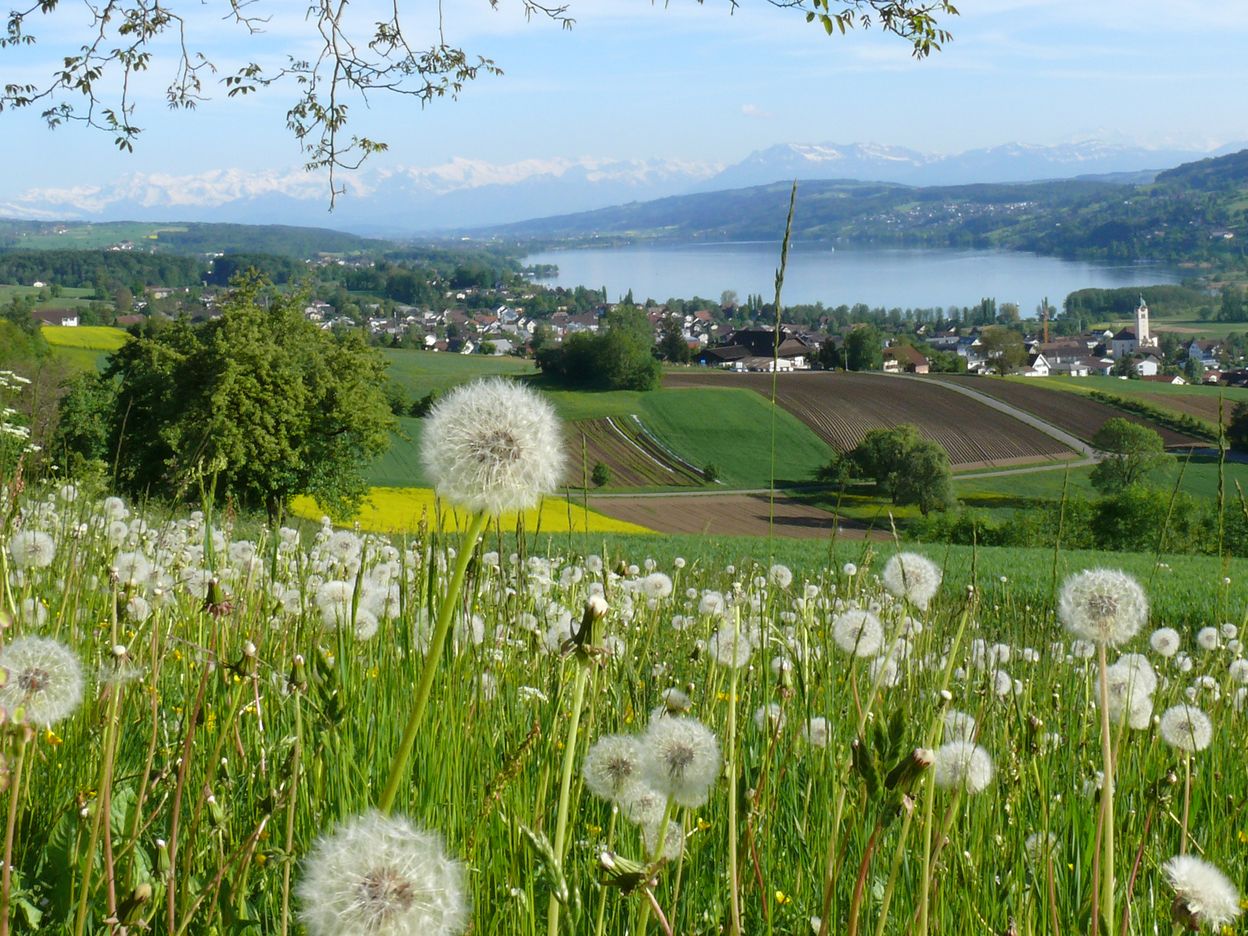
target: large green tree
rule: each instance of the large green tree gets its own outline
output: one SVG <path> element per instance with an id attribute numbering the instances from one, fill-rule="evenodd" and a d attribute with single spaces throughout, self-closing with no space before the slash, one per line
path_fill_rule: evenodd
<path id="1" fill-rule="evenodd" d="M 982 350 L 990 365 L 998 374 L 1003 376 L 1020 367 L 1028 358 L 1022 335 L 1018 331 L 1005 326 L 995 325 L 984 328 L 980 335 Z"/>
<path id="2" fill-rule="evenodd" d="M 874 326 L 867 324 L 854 325 L 845 337 L 844 346 L 844 356 L 846 368 L 851 371 L 878 370 L 882 368 L 883 360 L 883 340 L 881 334 Z"/>
<path id="3" fill-rule="evenodd" d="M 954 503 L 951 468 L 947 453 L 935 442 L 922 438 L 916 426 L 905 424 L 893 428 L 870 430 L 850 455 L 859 476 L 874 479 L 878 491 L 898 505 L 917 504 L 924 515 L 935 509 L 944 509 Z"/>
<path id="4" fill-rule="evenodd" d="M 1114 417 L 1107 420 L 1093 437 L 1092 443 L 1100 458 L 1090 477 L 1093 486 L 1103 494 L 1113 495 L 1130 486 L 1142 483 L 1171 464 L 1172 458 L 1165 452 L 1162 438 L 1156 431 L 1121 417 Z"/>
<path id="5" fill-rule="evenodd" d="M 134 494 L 185 495 L 199 476 L 214 475 L 217 495 L 274 513 L 296 495 L 310 494 L 326 509 L 340 514 L 356 504 L 367 488 L 361 470 L 388 446 L 392 419 L 385 395 L 385 361 L 355 333 L 336 335 L 320 330 L 301 315 L 302 297 L 280 295 L 255 276 L 238 280 L 219 317 L 197 326 L 181 320 L 133 339 L 112 355 L 100 383 L 70 395 L 74 406 L 66 411 L 61 437 L 67 448 L 114 463 L 118 485 Z M 104 412 L 108 433 L 84 431 L 81 420 Z"/>

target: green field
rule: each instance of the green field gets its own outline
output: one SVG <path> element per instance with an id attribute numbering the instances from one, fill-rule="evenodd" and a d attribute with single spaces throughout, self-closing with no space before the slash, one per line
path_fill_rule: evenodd
<path id="1" fill-rule="evenodd" d="M 442 391 L 463 382 L 479 377 L 499 375 L 527 375 L 537 373 L 531 360 L 507 356 L 464 355 L 422 351 L 387 349 L 382 352 L 389 364 L 388 375 L 405 389 L 413 401 L 419 400 L 432 391 Z"/>
<path id="2" fill-rule="evenodd" d="M 678 390 L 594 392 L 555 391 L 547 394 L 565 421 L 637 414 L 647 429 L 668 449 L 699 468 L 713 463 L 719 470 L 719 479 L 726 488 L 767 488 L 772 478 L 771 408 L 767 402 L 751 390 L 699 388 Z M 775 410 L 776 484 L 809 483 L 816 469 L 828 460 L 831 451 L 811 430 L 787 412 Z M 426 482 L 419 466 L 418 447 L 421 420 L 402 419 L 403 437 L 394 438 L 391 449 L 369 469 L 365 477 L 376 486 L 424 486 Z M 439 376 L 449 384 L 455 379 L 450 369 Z"/>
<path id="3" fill-rule="evenodd" d="M 1223 338 L 1232 333 L 1248 331 L 1248 323 L 1240 322 L 1225 322 L 1182 319 L 1170 319 L 1152 318 L 1151 329 L 1154 333 L 1165 332 L 1173 332 L 1188 342 L 1193 338 Z M 1122 328 L 1134 328 L 1135 324 L 1134 319 L 1100 323 L 1096 328 L 1117 331 Z"/>
<path id="4" fill-rule="evenodd" d="M 89 306 L 94 299 L 95 289 L 63 287 L 59 297 L 53 298 L 49 294 L 49 298 L 36 304 L 36 309 L 55 308 L 81 308 Z M 0 304 L 7 304 L 16 298 L 37 297 L 48 289 L 12 284 L 0 284 Z"/>
<path id="5" fill-rule="evenodd" d="M 111 222 L 104 224 L 96 224 L 85 222 L 68 222 L 60 226 L 63 233 L 38 233 L 22 232 L 14 238 L 14 249 L 38 249 L 42 250 L 63 249 L 92 250 L 104 248 L 123 241 L 135 242 L 156 240 L 161 232 L 184 232 L 189 229 L 185 226 L 148 222 Z"/>

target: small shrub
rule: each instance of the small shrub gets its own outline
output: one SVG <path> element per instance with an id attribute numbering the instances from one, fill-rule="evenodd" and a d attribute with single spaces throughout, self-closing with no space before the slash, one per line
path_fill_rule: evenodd
<path id="1" fill-rule="evenodd" d="M 597 487 L 601 487 L 609 483 L 611 479 L 611 472 L 609 467 L 605 464 L 601 462 L 596 462 L 591 473 L 591 481 Z"/>

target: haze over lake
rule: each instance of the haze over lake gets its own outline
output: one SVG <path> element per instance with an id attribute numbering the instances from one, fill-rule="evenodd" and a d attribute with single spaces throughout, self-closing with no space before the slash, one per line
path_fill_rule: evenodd
<path id="1" fill-rule="evenodd" d="M 1061 259 L 1020 252 L 991 250 L 835 248 L 825 244 L 797 244 L 791 249 L 783 293 L 784 305 L 823 303 L 828 306 L 859 303 L 886 308 L 970 306 L 987 297 L 1019 303 L 1023 316 L 1030 316 L 1045 296 L 1058 307 L 1069 292 L 1086 287 L 1113 287 L 1177 283 L 1181 279 L 1171 270 L 1155 265 L 1114 265 Z M 700 297 L 718 300 L 723 290 L 733 289 L 742 301 L 750 293 L 761 293 L 768 302 L 774 296 L 774 278 L 779 256 L 779 244 L 754 242 L 696 245 L 634 246 L 546 251 L 528 256 L 525 263 L 558 264 L 560 276 L 539 282 L 567 287 L 606 288 L 609 300 L 619 300 L 631 289 L 636 300 Z"/>

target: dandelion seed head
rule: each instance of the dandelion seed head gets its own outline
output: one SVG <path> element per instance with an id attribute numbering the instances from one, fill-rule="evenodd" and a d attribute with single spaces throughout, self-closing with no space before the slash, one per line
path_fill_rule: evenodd
<path id="1" fill-rule="evenodd" d="M 979 793 L 989 785 L 993 776 L 993 764 L 990 756 L 985 749 L 968 741 L 956 740 L 946 743 L 937 749 L 934 767 L 934 780 L 937 786 L 944 788 L 961 788 L 969 794 Z"/>
<path id="2" fill-rule="evenodd" d="M 1077 573 L 1067 578 L 1061 589 L 1058 604 L 1058 617 L 1066 628 L 1078 637 L 1094 642 L 1117 646 L 1127 641 L 1137 633 L 1148 617 L 1148 602 L 1143 590 L 1135 579 L 1121 571 L 1109 569 L 1092 569 Z"/>
<path id="3" fill-rule="evenodd" d="M 779 588 L 783 589 L 787 589 L 793 581 L 793 572 L 789 567 L 782 564 L 774 564 L 769 568 L 768 580 Z"/>
<path id="4" fill-rule="evenodd" d="M 881 580 L 885 587 L 894 597 L 907 599 L 919 609 L 925 609 L 938 590 L 942 577 L 941 571 L 937 565 L 922 555 L 911 552 L 903 552 L 895 555 L 888 560 L 881 574 Z"/>
<path id="5" fill-rule="evenodd" d="M 563 477 L 565 462 L 564 439 L 553 407 L 538 393 L 514 381 L 492 378 L 459 386 L 440 400 L 427 417 L 421 440 L 421 459 L 440 497 L 457 506 L 495 516 L 504 512 L 523 510 L 535 506 L 543 495 L 557 488 Z"/>
<path id="6" fill-rule="evenodd" d="M 84 682 L 81 665 L 77 657 L 68 647 L 50 638 L 29 636 L 16 639 L 0 650 L 0 668 L 8 675 L 0 690 L 0 708 L 12 718 L 20 708 L 24 722 L 46 728 L 61 721 L 74 711 L 82 700 Z"/>
<path id="7" fill-rule="evenodd" d="M 631 784 L 637 783 L 642 771 L 642 747 L 637 737 L 629 735 L 616 734 L 601 736 L 587 751 L 582 766 L 582 775 L 590 792 L 604 800 L 618 800 L 622 792 Z"/>
<path id="8" fill-rule="evenodd" d="M 974 716 L 959 710 L 951 709 L 945 713 L 943 719 L 944 735 L 947 740 L 953 740 L 970 741 L 974 736 L 977 722 Z"/>
<path id="9" fill-rule="evenodd" d="M 751 642 L 742 629 L 729 624 L 724 624 L 708 639 L 707 650 L 711 657 L 718 665 L 730 668 L 741 668 L 749 663 L 753 650 Z"/>
<path id="10" fill-rule="evenodd" d="M 316 843 L 306 860 L 298 891 L 301 906 L 300 917 L 311 936 L 338 936 L 349 933 L 371 936 L 451 936 L 464 932 L 468 923 L 468 904 L 462 864 L 446 856 L 439 836 L 420 830 L 405 819 L 371 812 L 347 821 Z"/>
<path id="11" fill-rule="evenodd" d="M 697 719 L 686 717 L 671 717 L 652 721 L 642 741 L 645 754 L 645 778 L 649 786 L 673 799 L 677 804 L 688 807 L 700 806 L 707 800 L 711 786 L 719 774 L 720 760 L 719 744 L 714 734 Z"/>
<path id="12" fill-rule="evenodd" d="M 1205 924 L 1215 930 L 1234 921 L 1242 910 L 1238 891 L 1230 879 L 1211 863 L 1190 855 L 1180 855 L 1171 858 L 1162 865 L 1162 871 L 1176 895 L 1176 919 L 1188 918 L 1199 926 Z"/>
<path id="13" fill-rule="evenodd" d="M 641 583 L 643 593 L 649 598 L 662 600 L 673 594 L 673 582 L 669 576 L 661 572 L 652 572 L 643 579 Z"/>
<path id="14" fill-rule="evenodd" d="M 52 536 L 42 530 L 21 530 L 10 537 L 8 547 L 14 566 L 19 569 L 36 569 L 50 566 L 56 555 L 56 545 Z"/>
<path id="15" fill-rule="evenodd" d="M 1160 716 L 1159 733 L 1165 742 L 1175 748 L 1186 753 L 1194 753 L 1204 750 L 1212 740 L 1212 723 L 1206 713 L 1191 705 L 1182 703 L 1168 709 Z"/>
<path id="16" fill-rule="evenodd" d="M 813 747 L 820 748 L 826 748 L 829 740 L 829 728 L 826 718 L 819 715 L 808 719 L 803 727 L 802 735 L 804 740 Z"/>
<path id="17" fill-rule="evenodd" d="M 869 611 L 854 608 L 839 615 L 832 621 L 832 635 L 834 643 L 844 652 L 861 657 L 872 657 L 879 653 L 884 639 L 883 628 L 878 618 Z"/>

